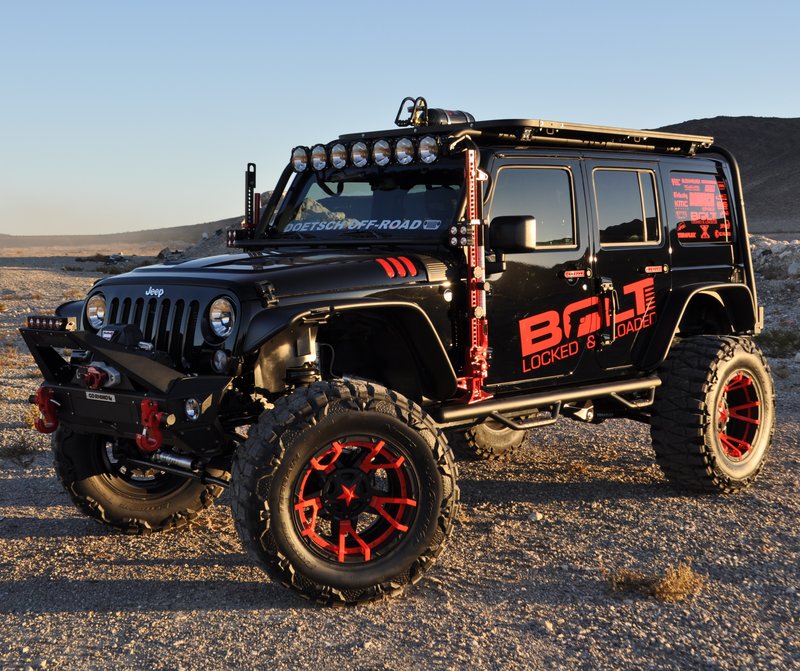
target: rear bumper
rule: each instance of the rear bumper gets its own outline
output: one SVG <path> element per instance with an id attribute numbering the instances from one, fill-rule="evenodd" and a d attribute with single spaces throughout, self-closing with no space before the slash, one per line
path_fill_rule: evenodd
<path id="1" fill-rule="evenodd" d="M 44 388 L 52 388 L 52 399 L 58 421 L 82 432 L 132 439 L 143 432 L 141 402 L 147 399 L 157 402 L 159 410 L 170 416 L 170 422 L 162 428 L 163 442 L 186 454 L 215 453 L 221 451 L 228 440 L 218 414 L 221 399 L 232 378 L 224 376 L 187 376 L 155 360 L 146 352 L 108 342 L 90 333 L 22 328 L 21 333 L 44 377 Z M 122 373 L 119 385 L 98 389 L 88 389 L 77 376 L 79 366 L 65 359 L 60 352 L 66 349 L 89 352 L 89 360 L 102 362 Z M 201 412 L 195 421 L 187 419 L 185 409 L 187 399 L 197 399 Z"/>

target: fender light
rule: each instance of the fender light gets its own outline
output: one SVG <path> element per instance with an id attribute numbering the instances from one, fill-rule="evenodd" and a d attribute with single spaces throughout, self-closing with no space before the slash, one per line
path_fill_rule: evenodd
<path id="1" fill-rule="evenodd" d="M 77 327 L 77 320 L 73 317 L 42 316 L 36 315 L 29 315 L 26 320 L 27 328 L 39 330 L 75 331 Z"/>

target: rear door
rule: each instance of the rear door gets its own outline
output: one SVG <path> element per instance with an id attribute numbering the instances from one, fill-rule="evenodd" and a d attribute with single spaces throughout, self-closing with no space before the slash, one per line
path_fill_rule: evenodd
<path id="1" fill-rule="evenodd" d="M 489 339 L 492 354 L 487 385 L 529 382 L 568 375 L 575 370 L 586 350 L 586 338 L 597 319 L 596 299 L 590 279 L 590 242 L 581 176 L 580 161 L 576 158 L 518 158 L 505 157 L 496 159 L 492 167 L 491 196 L 486 210 L 489 220 L 499 216 L 524 215 L 536 217 L 537 223 L 537 247 L 534 252 L 506 254 L 507 270 L 489 277 L 490 290 L 487 300 Z"/>
<path id="2" fill-rule="evenodd" d="M 586 182 L 590 190 L 589 198 L 593 227 L 596 281 L 599 295 L 605 312 L 595 351 L 597 362 L 603 370 L 632 366 L 631 351 L 638 338 L 648 338 L 658 318 L 658 312 L 670 290 L 670 251 L 662 200 L 659 193 L 659 166 L 658 162 L 602 159 L 587 159 L 584 163 Z"/>

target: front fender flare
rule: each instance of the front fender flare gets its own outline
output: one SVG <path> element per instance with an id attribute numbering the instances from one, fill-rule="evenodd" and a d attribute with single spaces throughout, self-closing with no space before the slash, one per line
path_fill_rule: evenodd
<path id="1" fill-rule="evenodd" d="M 357 311 L 378 314 L 391 323 L 393 327 L 400 329 L 420 368 L 420 378 L 425 396 L 438 400 L 450 399 L 455 393 L 457 388 L 456 374 L 441 340 L 427 314 L 416 304 L 402 301 L 358 300 L 359 301 L 323 302 L 266 309 L 259 313 L 251 320 L 243 345 L 244 353 L 252 352 L 278 333 L 299 323 L 323 323 L 331 318 Z"/>

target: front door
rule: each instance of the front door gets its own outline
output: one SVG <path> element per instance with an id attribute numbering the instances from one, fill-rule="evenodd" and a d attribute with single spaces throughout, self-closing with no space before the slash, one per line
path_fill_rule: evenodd
<path id="1" fill-rule="evenodd" d="M 490 199 L 486 211 L 490 222 L 494 217 L 518 215 L 535 217 L 537 222 L 536 251 L 506 255 L 507 268 L 503 273 L 490 275 L 487 302 L 489 342 L 492 353 L 486 386 L 514 384 L 520 386 L 543 379 L 566 376 L 573 372 L 586 352 L 588 335 L 595 329 L 599 316 L 591 273 L 591 250 L 579 159 L 532 158 L 497 158 L 491 168 L 492 175 Z"/>
<path id="2" fill-rule="evenodd" d="M 623 368 L 632 365 L 631 351 L 637 339 L 650 335 L 658 317 L 658 311 L 670 289 L 670 257 L 667 232 L 658 189 L 659 180 L 658 165 L 653 162 L 598 159 L 584 161 L 585 181 L 590 190 L 589 199 L 594 228 L 597 285 L 601 301 L 606 310 L 596 352 L 597 362 L 604 369 Z"/>

